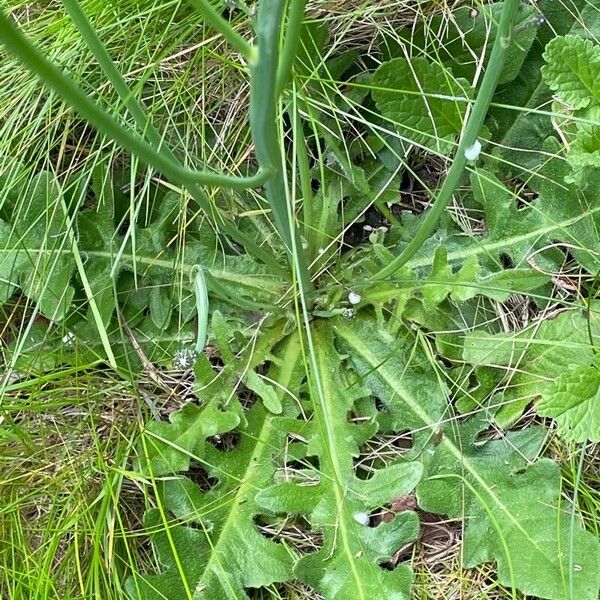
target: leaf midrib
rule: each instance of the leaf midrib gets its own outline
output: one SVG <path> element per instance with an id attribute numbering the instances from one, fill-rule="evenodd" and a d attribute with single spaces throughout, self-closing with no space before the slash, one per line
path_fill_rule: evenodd
<path id="1" fill-rule="evenodd" d="M 335 441 L 335 422 L 330 404 L 326 398 L 334 395 L 325 393 L 318 401 L 326 430 L 322 440 L 328 451 L 333 473 L 330 474 L 329 480 L 333 488 L 336 504 L 336 508 L 341 524 L 338 528 L 342 541 L 342 545 L 361 600 L 370 600 L 365 594 L 361 578 L 356 568 L 348 537 L 348 529 L 355 525 L 348 522 L 348 512 L 344 498 L 341 479 L 342 475 L 340 462 Z M 323 360 L 324 352 L 328 340 L 324 339 L 320 343 L 316 343 L 318 367 L 319 372 L 314 374 L 323 382 L 328 382 L 328 377 L 322 377 L 323 374 L 328 375 L 328 370 Z M 314 336 L 316 341 L 320 334 L 315 331 Z M 324 385 L 324 393 L 330 386 Z M 320 396 L 319 390 L 315 395 Z"/>
<path id="2" fill-rule="evenodd" d="M 238 486 L 236 494 L 224 523 L 215 542 L 211 544 L 211 555 L 203 570 L 202 576 L 198 582 L 199 586 L 211 570 L 211 565 L 218 561 L 218 547 L 228 542 L 221 541 L 227 538 L 230 529 L 234 525 L 238 515 L 238 510 L 241 505 L 249 501 L 248 495 L 255 496 L 256 490 L 251 484 L 255 474 L 263 465 L 262 457 L 271 450 L 271 445 L 267 442 L 274 429 L 273 420 L 278 417 L 272 416 L 267 410 L 263 408 L 264 418 L 258 436 L 256 436 L 254 449 L 248 458 L 246 471 Z M 281 385 L 280 389 L 284 389 L 290 382 L 293 375 L 295 365 L 299 357 L 299 346 L 297 343 L 292 361 L 286 354 L 287 361 L 283 370 L 278 377 L 278 381 Z M 294 339 L 289 339 L 290 343 L 294 345 Z"/>
<path id="3" fill-rule="evenodd" d="M 386 362 L 382 363 L 379 357 L 371 355 L 366 344 L 354 335 L 351 329 L 340 322 L 335 330 L 372 368 L 394 392 L 401 394 L 405 402 L 418 417 L 433 428 L 436 426 L 436 422 L 412 395 L 405 387 L 399 385 L 393 374 L 388 372 Z M 478 472 L 474 465 L 448 437 L 444 436 L 440 442 L 460 463 L 464 468 L 482 488 L 512 523 L 541 554 L 545 555 L 543 549 L 539 547 L 536 541 L 532 539 L 527 532 L 495 493 L 492 488 Z"/>

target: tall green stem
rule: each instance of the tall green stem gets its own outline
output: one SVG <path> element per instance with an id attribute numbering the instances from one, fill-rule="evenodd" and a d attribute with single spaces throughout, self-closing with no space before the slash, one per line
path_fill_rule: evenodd
<path id="1" fill-rule="evenodd" d="M 465 127 L 452 164 L 437 196 L 432 206 L 424 217 L 423 221 L 415 235 L 403 251 L 391 262 L 379 272 L 370 280 L 379 280 L 391 276 L 412 258 L 433 231 L 446 207 L 450 201 L 457 186 L 467 162 L 465 151 L 472 147 L 477 141 L 478 136 L 485 119 L 512 41 L 512 35 L 520 0 L 505 0 L 496 37 L 484 77 L 471 113 Z"/>
<path id="2" fill-rule="evenodd" d="M 287 24 L 281 57 L 278 68 L 277 79 L 277 97 L 282 93 L 290 78 L 299 43 L 301 30 L 303 22 L 306 0 L 290 0 L 289 4 Z"/>
<path id="3" fill-rule="evenodd" d="M 288 206 L 283 157 L 281 153 L 277 123 L 278 84 L 286 74 L 280 71 L 279 43 L 286 0 L 260 1 L 257 22 L 257 50 L 244 45 L 232 35 L 233 29 L 203 0 L 194 2 L 209 21 L 249 58 L 251 63 L 251 91 L 250 124 L 260 170 L 256 175 L 248 177 L 233 177 L 209 171 L 191 171 L 182 166 L 165 146 L 161 137 L 151 125 L 145 111 L 134 99 L 131 91 L 112 63 L 98 37 L 93 33 L 77 3 L 67 0 L 66 6 L 70 9 L 96 56 L 143 133 L 139 135 L 129 130 L 99 106 L 80 89 L 77 84 L 52 63 L 31 43 L 10 18 L 0 9 L 0 42 L 51 89 L 64 99 L 83 117 L 98 130 L 175 182 L 195 191 L 199 185 L 223 187 L 239 190 L 264 185 L 276 226 L 289 253 L 298 252 L 299 271 L 298 276 L 304 281 L 305 289 L 310 289 L 310 280 L 302 248 L 297 235 L 293 212 Z M 301 4 L 294 0 L 290 14 L 291 42 L 285 44 L 284 68 L 291 69 L 302 15 L 298 11 Z"/>
<path id="4" fill-rule="evenodd" d="M 270 2 L 260 2 L 258 10 L 256 32 L 258 56 L 251 69 L 250 124 L 259 167 L 272 169 L 273 173 L 264 186 L 275 224 L 290 255 L 297 252 L 299 269 L 298 276 L 302 281 L 305 289 L 310 290 L 311 284 L 305 257 L 297 234 L 293 212 L 287 201 L 287 189 L 284 170 L 284 163 L 279 142 L 277 85 L 279 64 L 279 42 L 286 0 L 274 0 Z"/>

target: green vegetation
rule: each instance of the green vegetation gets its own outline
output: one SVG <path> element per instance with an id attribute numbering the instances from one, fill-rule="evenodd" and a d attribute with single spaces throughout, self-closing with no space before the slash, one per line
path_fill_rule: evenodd
<path id="1" fill-rule="evenodd" d="M 0 596 L 12 599 L 300 599 L 353 600 L 431 598 L 598 600 L 600 591 L 600 416 L 600 280 L 600 8 L 585 0 L 493 1 L 488 2 L 288 0 L 237 1 L 183 0 L 11 2 L 0 4 L 0 542 Z"/>

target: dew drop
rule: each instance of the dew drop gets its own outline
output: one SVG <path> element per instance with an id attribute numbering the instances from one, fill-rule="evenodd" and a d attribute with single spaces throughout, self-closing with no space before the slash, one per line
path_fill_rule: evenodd
<path id="1" fill-rule="evenodd" d="M 352 291 L 351 291 L 348 296 L 348 300 L 350 304 L 355 305 L 360 303 L 362 299 L 360 295 Z"/>
<path id="2" fill-rule="evenodd" d="M 368 525 L 369 523 L 369 514 L 366 512 L 355 512 L 353 516 L 356 522 L 357 522 L 362 525 Z"/>

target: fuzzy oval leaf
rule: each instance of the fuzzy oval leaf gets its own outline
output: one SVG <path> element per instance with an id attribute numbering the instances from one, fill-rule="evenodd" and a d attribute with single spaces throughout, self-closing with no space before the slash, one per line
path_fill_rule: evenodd
<path id="1" fill-rule="evenodd" d="M 6 301 L 15 290 L 20 287 L 25 295 L 37 302 L 41 313 L 51 319 L 58 321 L 66 317 L 76 290 L 69 284 L 76 267 L 73 257 L 63 251 L 70 246 L 65 242 L 66 234 L 66 219 L 62 209 L 63 203 L 62 190 L 53 175 L 47 172 L 40 172 L 26 184 L 16 188 L 14 192 L 19 199 L 19 207 L 13 211 L 11 224 L 0 220 L 0 304 Z"/>
<path id="2" fill-rule="evenodd" d="M 473 89 L 466 80 L 455 78 L 449 69 L 437 63 L 431 63 L 424 58 L 420 57 L 411 60 L 396 58 L 381 65 L 374 74 L 372 95 L 379 109 L 384 117 L 394 122 L 399 133 L 411 141 L 444 154 L 449 153 L 452 149 L 454 140 L 461 130 L 468 99 L 473 96 Z"/>
<path id="3" fill-rule="evenodd" d="M 170 320 L 172 307 L 170 295 L 166 288 L 158 285 L 150 289 L 150 301 L 149 305 L 152 321 L 157 328 L 162 331 L 168 327 Z"/>
<path id="4" fill-rule="evenodd" d="M 565 439 L 576 442 L 584 442 L 588 440 L 595 442 L 600 441 L 600 373 L 596 367 L 582 365 L 561 374 L 538 405 L 538 411 L 541 415 L 553 418 L 556 423 L 559 434 Z"/>

